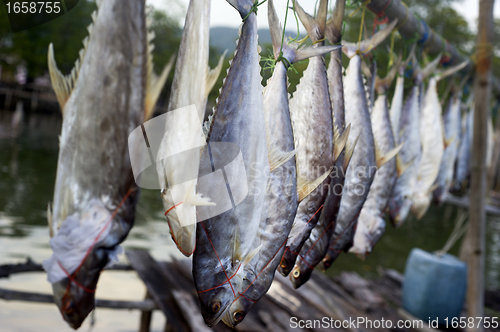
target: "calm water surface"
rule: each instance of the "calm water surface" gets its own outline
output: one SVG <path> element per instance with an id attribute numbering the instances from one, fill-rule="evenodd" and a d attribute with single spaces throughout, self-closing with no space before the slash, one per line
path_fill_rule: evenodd
<path id="1" fill-rule="evenodd" d="M 54 115 L 26 116 L 16 138 L 11 137 L 10 129 L 11 113 L 0 111 L 0 264 L 23 262 L 28 256 L 40 263 L 51 255 L 46 215 L 47 204 L 52 200 L 55 180 L 61 119 Z M 410 219 L 397 231 L 388 225 L 385 235 L 377 245 L 374 252 L 363 262 L 351 254 L 343 254 L 327 273 L 336 274 L 345 270 L 356 271 L 364 275 L 376 275 L 377 266 L 396 269 L 403 272 L 406 259 L 412 248 L 417 247 L 430 251 L 442 249 L 453 227 L 455 219 L 460 212 L 456 207 L 446 206 L 441 208 L 433 207 L 422 221 Z M 182 258 L 170 237 L 161 202 L 157 191 L 143 190 L 137 210 L 136 224 L 123 244 L 125 248 L 138 248 L 148 250 L 157 260 L 166 260 L 173 256 Z M 0 313 L 1 331 L 40 331 L 40 326 L 44 326 L 44 330 L 57 331 L 71 331 L 61 317 L 55 305 L 28 304 L 24 302 L 7 302 L 0 299 Z M 130 300 L 141 300 L 145 294 L 145 288 L 134 272 L 104 272 L 101 277 L 97 293 L 98 298 Z M 488 217 L 487 231 L 486 278 L 488 288 L 500 288 L 500 219 Z M 139 312 L 98 309 L 95 314 L 94 331 L 137 331 L 139 322 Z M 0 287 L 18 290 L 51 293 L 51 288 L 43 273 L 17 275 L 7 279 L 0 279 Z M 160 313 L 155 313 L 152 331 L 163 331 L 164 319 Z M 449 251 L 453 254 L 458 254 L 459 242 Z M 81 330 L 85 331 L 90 327 L 88 318 Z"/>

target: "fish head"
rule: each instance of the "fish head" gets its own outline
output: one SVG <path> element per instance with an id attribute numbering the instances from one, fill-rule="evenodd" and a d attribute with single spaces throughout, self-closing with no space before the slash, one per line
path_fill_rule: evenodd
<path id="1" fill-rule="evenodd" d="M 278 271 L 285 277 L 289 275 L 292 270 L 294 266 L 297 255 L 290 250 L 285 250 L 285 251 L 278 267 Z"/>
<path id="2" fill-rule="evenodd" d="M 321 266 L 323 270 L 325 270 L 329 268 L 339 256 L 341 254 L 341 250 L 338 249 L 334 247 L 332 248 L 330 248 L 327 254 L 323 259 L 321 263 Z"/>
<path id="3" fill-rule="evenodd" d="M 397 228 L 403 224 L 407 217 L 411 208 L 412 204 L 411 200 L 408 197 L 401 196 L 397 197 L 393 197 L 389 202 L 389 218 L 394 227 Z"/>
<path id="4" fill-rule="evenodd" d="M 422 218 L 426 213 L 430 205 L 431 201 L 430 195 L 426 194 L 418 194 L 413 197 L 413 202 L 411 208 L 412 212 L 414 213 L 418 220 L 422 219 Z"/>
<path id="5" fill-rule="evenodd" d="M 85 213 L 76 212 L 66 218 L 51 239 L 50 244 L 53 250 L 53 255 L 42 264 L 47 272 L 48 280 L 52 285 L 55 302 L 64 318 L 72 328 L 78 329 L 88 315 L 95 307 L 95 291 L 100 274 L 103 269 L 118 259 L 122 249 L 119 245 L 131 229 L 134 216 L 133 207 L 137 198 L 129 194 L 122 204 L 115 209 L 108 208 L 101 200 L 93 199 L 82 209 Z"/>
<path id="6" fill-rule="evenodd" d="M 305 264 L 301 261 L 296 264 L 290 275 L 290 279 L 292 284 L 295 289 L 297 289 L 304 284 L 309 280 L 312 274 L 313 270 L 313 268 L 306 264 Z"/>
<path id="7" fill-rule="evenodd" d="M 439 186 L 434 190 L 433 195 L 433 200 L 436 204 L 441 205 L 443 204 L 446 198 L 447 192 L 446 187 L 444 186 Z"/>
<path id="8" fill-rule="evenodd" d="M 234 299 L 234 294 L 231 287 L 226 283 L 221 286 L 205 292 L 198 294 L 201 306 L 201 312 L 205 322 L 207 326 L 211 327 L 217 324 L 228 310 L 230 306 Z"/>
<path id="9" fill-rule="evenodd" d="M 96 287 L 99 273 L 95 273 L 90 275 L 84 275 L 83 269 L 78 274 L 78 275 L 71 278 L 66 278 L 57 282 L 52 284 L 53 293 L 55 302 L 58 307 L 63 318 L 74 330 L 78 329 L 86 318 L 95 307 L 95 295 L 94 291 Z"/>
<path id="10" fill-rule="evenodd" d="M 231 328 L 235 328 L 238 324 L 242 322 L 245 317 L 254 305 L 255 303 L 246 298 L 240 295 L 231 305 L 227 311 L 222 319 L 227 326 Z"/>

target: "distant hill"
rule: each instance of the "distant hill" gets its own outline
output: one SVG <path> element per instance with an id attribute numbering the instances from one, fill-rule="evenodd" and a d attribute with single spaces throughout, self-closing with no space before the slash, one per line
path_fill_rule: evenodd
<path id="1" fill-rule="evenodd" d="M 236 41 L 239 37 L 238 32 L 238 28 L 222 27 L 215 27 L 210 29 L 210 45 L 216 48 L 222 52 L 227 49 L 230 54 L 234 53 L 236 46 Z M 266 47 L 266 45 L 271 45 L 271 38 L 270 33 L 268 29 L 258 29 L 259 39 L 259 43 L 262 47 Z M 287 32 L 286 36 L 294 36 L 296 33 L 291 32 Z"/>

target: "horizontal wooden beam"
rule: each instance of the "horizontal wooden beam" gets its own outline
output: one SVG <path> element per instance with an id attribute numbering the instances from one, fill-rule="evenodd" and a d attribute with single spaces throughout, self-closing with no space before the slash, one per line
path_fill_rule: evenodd
<path id="1" fill-rule="evenodd" d="M 149 311 L 158 309 L 158 307 L 154 301 L 147 299 L 143 301 L 130 301 L 108 300 L 96 299 L 96 307 L 114 309 L 127 309 L 129 310 L 134 309 L 144 311 Z M 54 303 L 53 295 L 48 294 L 36 293 L 16 291 L 0 288 L 0 299 L 11 301 L 20 301 L 42 303 Z"/>

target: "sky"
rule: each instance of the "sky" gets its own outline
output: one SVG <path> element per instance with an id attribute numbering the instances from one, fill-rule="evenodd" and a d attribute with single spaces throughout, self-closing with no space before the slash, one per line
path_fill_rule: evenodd
<path id="1" fill-rule="evenodd" d="M 224 0 L 212 0 L 211 17 L 211 27 L 225 26 L 232 27 L 239 27 L 241 23 L 241 19 L 237 11 Z M 476 22 L 478 15 L 479 0 L 463 0 L 454 4 L 454 8 L 467 19 L 473 31 L 476 31 Z M 147 2 L 157 8 L 173 12 L 179 17 L 184 17 L 190 0 L 147 0 Z M 259 28 L 267 28 L 267 4 L 263 4 L 259 9 L 259 15 L 257 15 Z M 274 0 L 276 10 L 280 17 L 280 21 L 283 22 L 287 0 Z M 300 4 L 308 13 L 314 13 L 315 0 L 302 0 Z M 500 18 L 500 1 L 496 1 L 494 7 L 494 14 L 495 18 Z M 294 31 L 295 20 L 288 21 L 292 22 L 286 30 Z M 193 0 L 196 1 L 206 1 L 204 0 Z M 179 4 L 174 5 L 175 1 Z"/>

